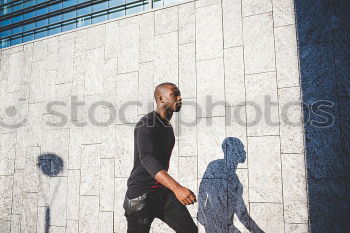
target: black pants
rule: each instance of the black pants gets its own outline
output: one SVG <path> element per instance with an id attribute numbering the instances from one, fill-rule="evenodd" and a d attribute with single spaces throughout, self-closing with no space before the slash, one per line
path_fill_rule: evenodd
<path id="1" fill-rule="evenodd" d="M 179 202 L 174 193 L 168 189 L 147 193 L 143 199 L 141 196 L 140 200 L 134 201 L 134 208 L 130 208 L 130 206 L 124 206 L 125 212 L 124 214 L 127 220 L 127 233 L 149 233 L 152 222 L 155 218 L 159 218 L 164 222 L 170 227 L 178 233 L 198 233 L 198 229 L 185 205 L 182 205 L 180 201 Z M 124 199 L 124 205 L 126 202 Z"/>

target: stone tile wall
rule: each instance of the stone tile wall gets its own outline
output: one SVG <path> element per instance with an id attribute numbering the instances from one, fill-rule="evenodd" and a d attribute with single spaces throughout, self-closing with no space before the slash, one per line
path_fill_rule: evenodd
<path id="1" fill-rule="evenodd" d="M 308 232 L 307 198 L 304 155 L 303 125 L 292 126 L 284 120 L 301 123 L 303 114 L 300 103 L 293 105 L 293 110 L 285 111 L 284 106 L 291 101 L 300 101 L 301 97 L 293 1 L 251 0 L 197 0 L 98 24 L 1 50 L 0 95 L 0 120 L 8 125 L 0 128 L 1 137 L 0 178 L 0 232 L 45 232 L 46 207 L 50 207 L 50 232 L 89 233 L 127 232 L 122 203 L 126 189 L 126 182 L 133 164 L 133 128 L 140 117 L 154 109 L 153 90 L 157 84 L 167 81 L 176 83 L 181 91 L 184 103 L 182 110 L 171 118 L 177 139 L 170 162 L 170 174 L 182 184 L 195 192 L 199 202 L 187 208 L 203 233 L 206 226 L 197 219 L 197 213 L 206 198 L 212 198 L 215 209 L 228 214 L 231 233 L 235 227 L 246 233 L 247 215 L 265 232 Z M 44 153 L 54 153 L 64 161 L 63 170 L 55 177 L 45 176 L 37 166 L 37 157 Z M 247 155 L 243 161 L 228 164 L 224 159 L 223 142 L 226 137 L 234 137 L 241 149 L 235 152 Z M 157 219 L 152 223 L 152 232 L 171 232 L 168 226 Z M 257 118 L 257 105 L 261 110 L 261 119 Z M 273 104 L 269 110 L 265 95 Z M 75 111 L 70 110 L 72 106 L 80 105 Z M 49 105 L 53 101 L 57 101 L 54 106 Z M 125 107 L 131 100 L 133 105 Z"/>

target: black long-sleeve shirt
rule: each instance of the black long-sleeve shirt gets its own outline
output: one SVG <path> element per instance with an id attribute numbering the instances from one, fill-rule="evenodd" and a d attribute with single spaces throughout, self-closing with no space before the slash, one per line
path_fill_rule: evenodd
<path id="1" fill-rule="evenodd" d="M 136 125 L 134 131 L 134 164 L 130 176 L 127 181 L 127 190 L 126 195 L 130 198 L 134 198 L 143 194 L 144 193 L 154 191 L 165 188 L 165 186 L 155 180 L 154 177 L 160 170 L 164 170 L 168 171 L 170 158 L 175 142 L 175 138 L 173 128 L 171 124 L 167 124 L 155 110 L 142 117 Z"/>

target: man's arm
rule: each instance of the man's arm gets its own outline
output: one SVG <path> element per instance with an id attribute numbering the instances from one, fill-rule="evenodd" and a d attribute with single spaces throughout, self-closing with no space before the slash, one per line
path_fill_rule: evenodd
<path id="1" fill-rule="evenodd" d="M 179 183 L 168 174 L 166 170 L 162 170 L 158 172 L 154 178 L 159 182 L 168 188 L 173 191 L 179 201 L 184 205 L 192 204 L 197 201 L 196 198 L 195 194 L 189 189 L 180 185 Z"/>
<path id="2" fill-rule="evenodd" d="M 154 137 L 153 132 L 153 128 L 149 127 L 145 124 L 138 129 L 136 141 L 138 149 L 139 155 L 140 160 L 142 165 L 153 178 L 154 178 L 157 173 L 161 170 L 165 170 L 165 167 L 154 157 L 155 147 Z"/>
<path id="3" fill-rule="evenodd" d="M 196 202 L 196 198 L 192 191 L 182 186 L 169 175 L 164 167 L 154 156 L 154 137 L 152 133 L 152 128 L 147 126 L 147 123 L 138 129 L 137 137 L 136 139 L 139 152 L 139 156 L 141 161 L 141 163 L 151 176 L 166 187 L 173 191 L 177 198 L 183 205 L 192 204 Z"/>

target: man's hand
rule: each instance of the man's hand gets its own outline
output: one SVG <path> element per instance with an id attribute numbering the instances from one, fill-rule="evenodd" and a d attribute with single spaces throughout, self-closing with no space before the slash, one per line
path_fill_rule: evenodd
<path id="1" fill-rule="evenodd" d="M 194 204 L 197 201 L 196 198 L 195 194 L 189 189 L 185 187 L 181 186 L 180 186 L 173 191 L 179 201 L 184 205 Z"/>
<path id="2" fill-rule="evenodd" d="M 156 174 L 154 178 L 159 182 L 172 191 L 173 191 L 178 200 L 184 205 L 192 204 L 196 201 L 196 197 L 192 191 L 187 188 L 182 186 L 168 174 L 166 170 L 161 170 Z"/>

